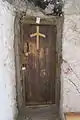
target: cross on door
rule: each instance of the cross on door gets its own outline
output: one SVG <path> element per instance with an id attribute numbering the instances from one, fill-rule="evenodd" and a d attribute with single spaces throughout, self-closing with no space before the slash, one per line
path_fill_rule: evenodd
<path id="1" fill-rule="evenodd" d="M 39 26 L 36 26 L 36 33 L 30 35 L 30 37 L 35 37 L 36 35 L 36 38 L 37 50 L 39 50 L 39 43 L 40 41 L 39 37 L 43 37 L 43 38 L 47 37 L 43 34 L 39 32 Z"/>

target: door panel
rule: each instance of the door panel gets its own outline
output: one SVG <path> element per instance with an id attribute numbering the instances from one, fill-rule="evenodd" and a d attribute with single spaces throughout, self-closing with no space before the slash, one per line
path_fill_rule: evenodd
<path id="1" fill-rule="evenodd" d="M 36 37 L 32 37 L 31 39 L 30 34 L 37 32 L 36 31 L 36 25 L 28 25 L 24 24 L 23 27 L 23 38 L 24 46 L 26 46 L 22 48 L 24 48 L 24 58 L 23 63 L 24 63 L 26 67 L 25 78 L 25 89 L 26 102 L 28 105 L 43 104 L 50 104 L 55 103 L 55 86 L 56 68 L 56 26 L 49 26 L 39 25 L 40 33 L 45 34 L 46 38 L 44 38 L 40 37 L 39 46 L 39 50 L 35 49 L 37 48 L 36 43 L 37 45 Z"/>

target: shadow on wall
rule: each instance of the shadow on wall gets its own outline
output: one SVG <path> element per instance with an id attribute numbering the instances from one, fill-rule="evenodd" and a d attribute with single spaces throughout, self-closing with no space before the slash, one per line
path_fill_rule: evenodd
<path id="1" fill-rule="evenodd" d="M 10 3 L 11 4 L 12 4 L 14 0 L 3 0 L 3 2 L 6 1 Z"/>
<path id="2" fill-rule="evenodd" d="M 32 3 L 33 2 L 35 6 L 37 6 L 44 10 L 44 11 L 47 15 L 51 15 L 62 16 L 63 14 L 62 9 L 63 5 L 63 1 L 61 0 L 27 0 Z"/>
<path id="3" fill-rule="evenodd" d="M 42 12 L 43 11 L 46 15 L 61 16 L 63 15 L 63 13 L 62 9 L 64 4 L 63 0 L 22 0 L 24 1 L 20 0 L 4 0 L 2 1 L 6 1 L 13 5 L 16 9 L 16 10 L 21 11 L 19 10 L 24 11 L 28 8 L 29 5 L 33 5 L 32 6 L 40 8 Z"/>

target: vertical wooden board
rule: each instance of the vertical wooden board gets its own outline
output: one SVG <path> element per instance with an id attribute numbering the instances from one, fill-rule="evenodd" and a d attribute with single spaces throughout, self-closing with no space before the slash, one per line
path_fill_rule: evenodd
<path id="1" fill-rule="evenodd" d="M 65 120 L 80 120 L 80 113 L 70 113 L 68 114 L 65 115 Z"/>

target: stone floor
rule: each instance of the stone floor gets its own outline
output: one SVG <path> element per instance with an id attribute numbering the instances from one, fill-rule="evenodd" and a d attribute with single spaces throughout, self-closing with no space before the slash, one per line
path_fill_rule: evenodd
<path id="1" fill-rule="evenodd" d="M 25 107 L 25 108 L 21 110 L 20 114 L 18 116 L 17 120 L 59 120 L 58 113 L 56 106 L 52 105 L 47 105 L 49 106 L 39 106 L 31 107 L 33 106 L 29 107 Z"/>

